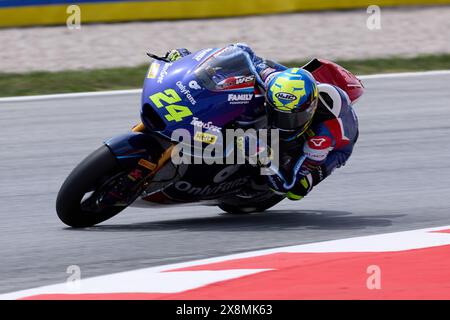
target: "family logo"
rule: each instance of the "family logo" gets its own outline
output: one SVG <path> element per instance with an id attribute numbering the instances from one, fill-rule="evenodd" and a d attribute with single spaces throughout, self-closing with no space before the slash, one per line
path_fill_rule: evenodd
<path id="1" fill-rule="evenodd" d="M 253 94 L 229 94 L 228 97 L 228 102 L 230 102 L 230 104 L 247 104 L 253 98 Z"/>

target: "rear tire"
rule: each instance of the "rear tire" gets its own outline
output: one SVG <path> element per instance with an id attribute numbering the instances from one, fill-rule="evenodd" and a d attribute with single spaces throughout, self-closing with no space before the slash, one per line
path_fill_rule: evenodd
<path id="1" fill-rule="evenodd" d="M 82 209 L 81 203 L 85 194 L 96 189 L 106 178 L 114 176 L 122 171 L 115 157 L 111 152 L 108 147 L 104 145 L 92 153 L 81 162 L 70 174 L 66 179 L 61 187 L 56 200 L 56 208 L 57 214 L 61 221 L 67 225 L 76 228 L 82 228 L 92 226 L 109 219 L 122 211 L 125 207 L 114 206 L 103 208 L 98 212 L 92 212 Z"/>
<path id="2" fill-rule="evenodd" d="M 258 212 L 262 212 L 272 207 L 283 200 L 284 196 L 279 195 L 275 194 L 274 195 L 272 191 L 268 191 L 262 195 L 258 195 L 250 200 L 245 198 L 241 198 L 237 196 L 223 201 L 218 205 L 220 209 L 230 214 L 240 215 L 243 214 L 248 214 Z"/>

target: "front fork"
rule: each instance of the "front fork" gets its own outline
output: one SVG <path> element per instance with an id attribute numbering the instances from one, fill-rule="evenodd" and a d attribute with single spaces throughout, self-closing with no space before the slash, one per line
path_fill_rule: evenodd
<path id="1" fill-rule="evenodd" d="M 170 160 L 172 151 L 175 146 L 174 144 L 150 133 L 146 133 L 144 125 L 141 123 L 133 127 L 131 132 L 110 139 L 104 143 L 115 156 L 118 162 L 123 169 L 122 173 L 116 177 L 105 183 L 102 187 L 104 191 L 97 199 L 97 206 L 128 206 L 148 188 L 153 178 Z"/>

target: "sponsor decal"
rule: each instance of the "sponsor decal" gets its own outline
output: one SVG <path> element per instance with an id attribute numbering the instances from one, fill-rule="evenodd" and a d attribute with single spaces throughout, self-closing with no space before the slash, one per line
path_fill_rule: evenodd
<path id="1" fill-rule="evenodd" d="M 189 82 L 189 87 L 192 89 L 196 90 L 200 90 L 201 88 L 201 87 L 198 83 L 197 81 L 193 80 Z"/>
<path id="2" fill-rule="evenodd" d="M 157 167 L 157 164 L 151 162 L 145 159 L 140 159 L 138 163 L 139 165 L 144 167 L 152 171 Z"/>
<path id="3" fill-rule="evenodd" d="M 222 81 L 217 84 L 217 89 L 221 90 L 225 90 L 234 86 L 235 86 L 235 82 L 234 78 L 228 78 Z"/>
<path id="4" fill-rule="evenodd" d="M 199 62 L 200 61 L 210 52 L 214 49 L 206 49 L 204 50 L 203 50 L 196 54 L 193 58 L 195 60 Z"/>
<path id="5" fill-rule="evenodd" d="M 323 171 L 321 166 L 318 166 L 315 168 L 319 178 L 319 181 L 321 181 L 325 178 L 324 177 Z"/>
<path id="6" fill-rule="evenodd" d="M 274 95 L 279 99 L 285 100 L 292 101 L 296 100 L 297 97 L 295 95 L 285 92 L 279 92 Z"/>
<path id="7" fill-rule="evenodd" d="M 179 191 L 185 192 L 189 194 L 201 196 L 206 196 L 229 191 L 248 183 L 249 177 L 244 177 L 240 178 L 226 182 L 223 182 L 217 185 L 207 185 L 203 187 L 197 187 L 186 181 L 179 181 L 174 184 L 175 188 Z"/>
<path id="8" fill-rule="evenodd" d="M 164 79 L 167 74 L 167 72 L 169 68 L 172 64 L 173 63 L 166 63 L 162 68 L 161 72 L 157 80 L 157 83 L 162 84 L 162 83 Z"/>
<path id="9" fill-rule="evenodd" d="M 204 129 L 211 131 L 217 132 L 221 132 L 221 128 L 217 126 L 213 125 L 211 121 L 207 122 L 204 122 L 200 120 L 196 117 L 193 117 L 191 122 L 190 124 L 196 127 Z"/>
<path id="10" fill-rule="evenodd" d="M 222 90 L 242 89 L 243 88 L 254 87 L 255 77 L 252 75 L 249 76 L 241 76 L 231 77 L 224 80 L 217 84 L 217 89 Z"/>
<path id="11" fill-rule="evenodd" d="M 231 104 L 248 104 L 251 99 L 253 98 L 253 94 L 229 94 L 228 97 L 228 102 Z"/>
<path id="12" fill-rule="evenodd" d="M 176 85 L 179 89 L 182 94 L 187 98 L 192 105 L 196 105 L 196 103 L 197 103 L 195 99 L 192 95 L 190 91 L 190 90 L 187 89 L 185 85 L 183 85 L 181 81 L 177 81 L 176 84 Z"/>
<path id="13" fill-rule="evenodd" d="M 254 82 L 255 78 L 253 75 L 249 75 L 251 76 L 242 76 L 236 77 L 236 84 L 241 84 L 245 83 Z"/>
<path id="14" fill-rule="evenodd" d="M 329 137 L 325 136 L 319 136 L 311 138 L 310 138 L 307 143 L 304 147 L 304 153 L 307 158 L 312 160 L 315 161 L 320 161 L 318 162 L 325 160 L 330 150 L 331 144 L 331 140 Z"/>
<path id="15" fill-rule="evenodd" d="M 325 137 L 316 137 L 318 138 L 313 138 L 309 139 L 310 145 L 310 147 L 323 147 L 327 148 L 331 145 L 330 140 L 329 138 Z"/>
<path id="16" fill-rule="evenodd" d="M 215 144 L 217 140 L 218 137 L 216 135 L 205 132 L 198 131 L 195 133 L 194 140 L 197 141 L 209 144 Z"/>
<path id="17" fill-rule="evenodd" d="M 156 78 L 157 75 L 159 71 L 160 65 L 160 64 L 153 62 L 155 63 L 152 63 L 149 69 L 147 76 L 147 78 L 151 79 Z"/>

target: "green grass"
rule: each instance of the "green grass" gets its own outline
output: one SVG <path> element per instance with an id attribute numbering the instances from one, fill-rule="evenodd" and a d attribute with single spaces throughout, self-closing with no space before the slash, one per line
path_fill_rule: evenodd
<path id="1" fill-rule="evenodd" d="M 72 71 L 50 72 L 33 72 L 25 74 L 16 74 L 0 73 L 0 96 L 15 96 L 45 94 L 72 92 L 95 91 L 134 88 L 138 88 L 142 86 L 147 67 L 143 65 L 135 67 Z"/>
<path id="2" fill-rule="evenodd" d="M 135 88 L 141 88 L 148 66 L 142 65 L 140 66 L 104 69 L 72 71 L 52 72 L 35 72 L 24 74 L 4 73 L 0 73 L 0 96 L 15 96 L 45 94 L 73 92 L 109 90 Z M 422 56 L 411 58 L 403 58 L 397 57 L 377 59 L 335 61 L 357 75 L 365 74 L 418 71 L 450 69 L 450 54 L 446 55 L 436 55 Z M 297 66 L 302 65 L 307 61 L 291 61 L 283 63 L 288 66 Z"/>

